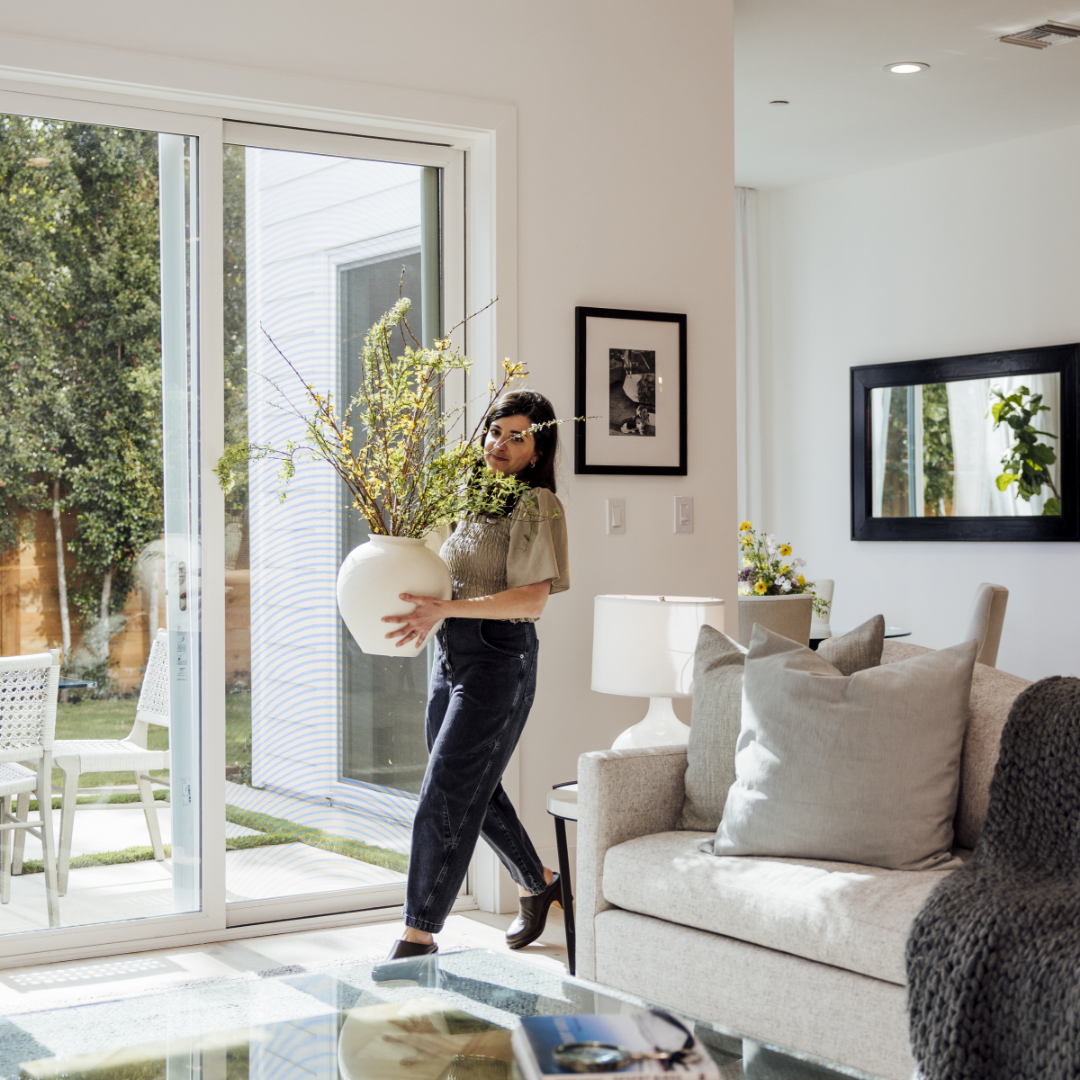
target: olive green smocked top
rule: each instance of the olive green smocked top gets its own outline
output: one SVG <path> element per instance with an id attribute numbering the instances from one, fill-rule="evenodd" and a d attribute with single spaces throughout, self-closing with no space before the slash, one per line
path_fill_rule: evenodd
<path id="1" fill-rule="evenodd" d="M 558 498 L 547 488 L 535 488 L 519 500 L 510 514 L 502 516 L 469 515 L 452 527 L 453 531 L 441 547 L 440 554 L 449 567 L 453 584 L 453 599 L 471 599 L 551 579 L 551 595 L 570 588 L 567 531 L 564 511 Z M 512 621 L 537 621 L 530 618 Z"/>

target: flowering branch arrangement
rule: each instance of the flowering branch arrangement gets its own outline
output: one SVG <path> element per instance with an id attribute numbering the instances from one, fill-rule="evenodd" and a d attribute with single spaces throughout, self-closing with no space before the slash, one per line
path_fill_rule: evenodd
<path id="1" fill-rule="evenodd" d="M 488 383 L 488 404 L 473 430 L 454 439 L 449 436 L 463 410 L 442 411 L 439 403 L 448 378 L 454 371 L 468 371 L 472 362 L 450 344 L 449 335 L 424 349 L 410 332 L 406 318 L 411 302 L 402 297 L 366 334 L 360 387 L 341 412 L 332 394 L 323 394 L 307 381 L 267 333 L 267 338 L 304 389 L 305 406 L 298 405 L 272 380 L 266 379 L 283 398 L 282 408 L 303 421 L 304 440 L 286 442 L 283 448 L 251 443 L 228 448 L 213 470 L 227 495 L 250 460 L 277 459 L 282 502 L 295 472 L 297 457 L 323 461 L 334 469 L 352 496 L 354 509 L 365 519 L 372 534 L 419 539 L 467 514 L 500 515 L 532 489 L 513 475 L 488 470 L 483 457 L 484 421 L 492 403 L 513 380 L 525 377 L 524 365 L 504 361 L 501 384 Z M 546 425 L 534 423 L 529 432 Z"/>
<path id="2" fill-rule="evenodd" d="M 814 582 L 807 581 L 799 570 L 806 564 L 802 558 L 791 559 L 792 549 L 790 543 L 778 543 L 774 534 L 758 535 L 750 521 L 742 521 L 739 526 L 739 541 L 743 566 L 739 573 L 739 594 L 745 596 L 777 596 L 807 594 L 813 595 L 813 610 L 824 619 L 828 616 L 830 605 L 814 594 Z"/>

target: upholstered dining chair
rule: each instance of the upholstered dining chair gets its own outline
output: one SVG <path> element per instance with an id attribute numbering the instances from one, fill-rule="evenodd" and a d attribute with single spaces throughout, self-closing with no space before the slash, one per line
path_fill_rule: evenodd
<path id="1" fill-rule="evenodd" d="M 55 743 L 54 760 L 64 775 L 59 846 L 58 883 L 60 896 L 66 895 L 70 864 L 70 856 L 80 774 L 90 772 L 134 772 L 141 805 L 145 816 L 155 860 L 161 861 L 165 859 L 152 784 L 168 786 L 168 781 L 150 775 L 150 770 L 169 769 L 170 752 L 150 750 L 147 746 L 149 725 L 169 726 L 169 680 L 167 630 L 160 629 L 152 644 L 137 705 L 134 726 L 123 740 L 60 740 Z M 88 791 L 102 791 L 98 788 L 83 788 Z"/>
<path id="2" fill-rule="evenodd" d="M 60 666 L 58 650 L 38 654 L 0 658 L 0 903 L 10 903 L 12 874 L 21 874 L 26 833 L 35 836 L 42 844 L 49 927 L 59 927 L 58 885 L 52 819 L 51 776 Z M 31 791 L 37 795 L 38 822 L 31 821 L 29 803 Z"/>
<path id="3" fill-rule="evenodd" d="M 1002 586 L 984 582 L 978 586 L 970 616 L 967 634 L 963 640 L 979 640 L 979 649 L 976 661 L 995 668 L 1009 593 L 1008 589 Z"/>

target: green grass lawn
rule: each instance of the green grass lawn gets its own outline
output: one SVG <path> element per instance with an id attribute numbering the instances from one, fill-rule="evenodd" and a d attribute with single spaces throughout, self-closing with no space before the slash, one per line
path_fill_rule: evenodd
<path id="1" fill-rule="evenodd" d="M 228 767 L 238 763 L 241 767 L 241 774 L 250 780 L 251 760 L 251 694 L 249 690 L 241 693 L 227 693 L 226 698 L 226 735 L 225 762 Z"/>
<path id="2" fill-rule="evenodd" d="M 257 830 L 259 835 L 239 837 L 227 842 L 227 849 L 234 850 L 297 842 L 337 853 L 361 861 L 403 872 L 407 869 L 407 857 L 396 852 L 262 814 L 226 806 L 226 820 Z M 137 699 L 104 700 L 85 698 L 77 703 L 58 703 L 56 739 L 123 739 L 130 731 L 135 719 Z M 241 778 L 250 783 L 251 755 L 251 694 L 246 691 L 226 695 L 226 765 L 240 764 Z M 72 861 L 72 867 L 139 861 L 153 858 L 151 849 L 140 847 L 97 855 L 88 855 Z M 134 773 L 83 773 L 80 778 L 81 787 L 133 785 Z M 148 739 L 149 749 L 167 749 L 168 729 L 151 724 Z M 39 861 L 28 865 L 25 872 L 42 872 Z M 53 779 L 58 786 L 63 782 L 63 773 L 55 768 Z M 160 799 L 167 798 L 167 789 L 155 788 L 155 796 Z M 168 778 L 168 770 L 160 770 L 151 775 Z M 127 801 L 138 797 L 125 795 L 112 798 Z M 58 808 L 60 799 L 54 797 L 54 806 Z"/>
<path id="3" fill-rule="evenodd" d="M 59 703 L 57 709 L 56 739 L 90 739 L 113 740 L 126 738 L 134 723 L 137 701 L 134 697 L 130 699 L 104 700 L 85 698 L 77 703 Z M 226 765 L 237 763 L 250 774 L 251 757 L 250 742 L 251 720 L 251 692 L 229 694 L 226 698 Z M 133 773 L 82 773 L 79 786 L 87 787 L 134 784 Z M 155 751 L 168 748 L 168 729 L 157 725 L 150 725 L 147 746 Z M 62 785 L 63 775 L 59 769 L 54 769 L 53 782 Z M 168 770 L 155 770 L 152 775 L 168 778 Z"/>

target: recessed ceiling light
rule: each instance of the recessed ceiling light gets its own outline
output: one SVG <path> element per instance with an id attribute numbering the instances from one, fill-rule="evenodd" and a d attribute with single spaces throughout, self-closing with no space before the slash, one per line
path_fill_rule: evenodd
<path id="1" fill-rule="evenodd" d="M 922 62 L 902 62 L 886 65 L 885 70 L 890 73 L 894 74 L 903 75 L 917 74 L 929 69 L 930 65 Z"/>
<path id="2" fill-rule="evenodd" d="M 778 106 L 785 106 L 789 104 L 789 101 L 780 99 L 769 101 L 769 105 Z"/>

